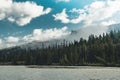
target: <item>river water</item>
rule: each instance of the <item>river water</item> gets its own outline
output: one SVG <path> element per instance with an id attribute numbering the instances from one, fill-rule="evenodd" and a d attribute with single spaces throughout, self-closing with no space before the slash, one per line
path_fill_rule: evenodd
<path id="1" fill-rule="evenodd" d="M 81 67 L 74 69 L 61 68 L 57 69 L 53 68 L 28 68 L 24 66 L 0 66 L 0 80 L 120 80 L 120 68 L 103 67 Z"/>

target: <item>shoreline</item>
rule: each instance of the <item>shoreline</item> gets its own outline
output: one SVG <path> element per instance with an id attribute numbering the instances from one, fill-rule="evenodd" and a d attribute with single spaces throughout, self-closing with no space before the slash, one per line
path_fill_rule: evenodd
<path id="1" fill-rule="evenodd" d="M 12 67 L 13 66 L 18 67 L 23 66 L 27 68 L 32 68 L 45 69 L 95 69 L 108 68 L 119 68 L 120 70 L 120 66 L 110 66 L 96 65 L 82 65 L 76 66 L 78 65 L 74 66 L 70 66 L 58 65 L 0 65 L 0 67 L 5 66 L 6 67 L 10 67 L 8 66 Z"/>
<path id="2" fill-rule="evenodd" d="M 120 67 L 116 67 L 106 66 L 53 66 L 49 65 L 51 66 L 46 65 L 40 66 L 42 65 L 38 66 L 40 65 L 30 65 L 25 67 L 29 68 L 33 68 L 44 69 L 95 69 L 108 68 L 120 68 Z"/>
<path id="3" fill-rule="evenodd" d="M 22 67 L 34 69 L 120 69 L 120 67 L 119 67 L 115 66 L 117 67 L 113 66 L 115 67 L 107 66 L 66 66 L 52 65 L 0 65 L 0 67 Z"/>

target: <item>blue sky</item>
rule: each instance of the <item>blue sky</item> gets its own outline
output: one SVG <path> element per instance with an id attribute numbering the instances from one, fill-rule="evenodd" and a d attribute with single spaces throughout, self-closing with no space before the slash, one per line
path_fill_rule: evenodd
<path id="1" fill-rule="evenodd" d="M 16 44 L 20 44 L 36 40 L 39 41 L 45 41 L 53 39 L 58 39 L 64 36 L 69 35 L 71 30 L 77 30 L 81 28 L 85 27 L 85 28 L 92 25 L 93 26 L 98 26 L 103 25 L 101 26 L 107 26 L 112 24 L 116 24 L 119 23 L 120 6 L 117 5 L 120 5 L 120 4 L 119 0 L 1 0 L 0 3 L 0 28 L 1 26 L 0 33 L 0 44 L 3 46 L 0 46 L 0 48 L 7 47 L 15 46 Z M 102 28 L 100 32 L 104 32 L 106 29 L 106 27 L 104 29 Z M 91 29 L 93 28 L 92 26 Z"/>
<path id="2" fill-rule="evenodd" d="M 0 20 L 0 24 L 2 28 L 1 30 L 0 28 L 0 34 L 2 34 L 6 36 L 7 36 L 8 33 L 13 33 L 14 35 L 14 32 L 22 31 L 23 33 L 19 35 L 21 35 L 28 34 L 33 31 L 33 29 L 37 28 L 41 28 L 45 29 L 50 28 L 59 27 L 68 26 L 68 25 L 71 27 L 71 23 L 70 26 L 69 24 L 63 24 L 58 21 L 54 21 L 54 17 L 53 19 L 52 14 L 54 14 L 58 12 L 62 11 L 63 8 L 67 8 L 69 10 L 73 8 L 81 8 L 85 5 L 93 1 L 91 0 L 85 0 L 87 1 L 81 0 L 74 0 L 70 2 L 64 3 L 66 2 L 60 2 L 56 3 L 55 0 L 30 0 L 28 1 L 32 1 L 38 4 L 39 5 L 41 5 L 45 7 L 45 8 L 50 7 L 53 9 L 51 13 L 50 14 L 41 16 L 34 19 L 28 24 L 21 27 L 15 24 L 16 23 L 12 23 L 10 22 L 5 20 L 1 21 Z M 24 2 L 29 0 L 13 0 L 19 2 Z M 79 25 L 74 25 L 77 26 Z"/>

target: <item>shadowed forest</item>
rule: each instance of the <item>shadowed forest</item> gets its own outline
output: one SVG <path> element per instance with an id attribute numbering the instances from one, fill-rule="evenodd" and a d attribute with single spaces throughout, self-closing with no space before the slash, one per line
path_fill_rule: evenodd
<path id="1" fill-rule="evenodd" d="M 3 65 L 7 64 L 12 65 L 56 65 L 73 66 L 87 66 L 91 65 L 98 66 L 120 66 L 120 31 L 110 31 L 112 32 L 101 35 L 97 36 L 91 35 L 89 36 L 88 40 L 82 38 L 81 37 L 79 41 L 69 42 L 68 42 L 64 40 L 62 44 L 61 42 L 61 45 L 57 45 L 51 46 L 44 48 L 44 42 L 43 44 L 43 48 L 31 49 L 24 49 L 20 47 L 17 47 L 0 50 L 0 64 Z"/>

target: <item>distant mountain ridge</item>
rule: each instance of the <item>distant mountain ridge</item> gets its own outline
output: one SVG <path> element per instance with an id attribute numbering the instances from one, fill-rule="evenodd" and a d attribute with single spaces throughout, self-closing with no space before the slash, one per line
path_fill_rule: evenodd
<path id="1" fill-rule="evenodd" d="M 41 42 L 37 41 L 34 41 L 30 43 L 25 44 L 20 46 L 22 48 L 27 48 L 25 49 L 31 48 L 29 49 L 34 49 L 39 48 L 37 49 L 42 48 L 44 48 L 53 47 L 57 45 L 63 45 L 61 44 L 65 42 L 65 40 L 61 39 L 59 40 L 53 40 Z"/>
<path id="2" fill-rule="evenodd" d="M 120 24 L 115 24 L 108 26 L 109 27 L 109 31 L 113 30 L 117 31 L 120 30 Z"/>

